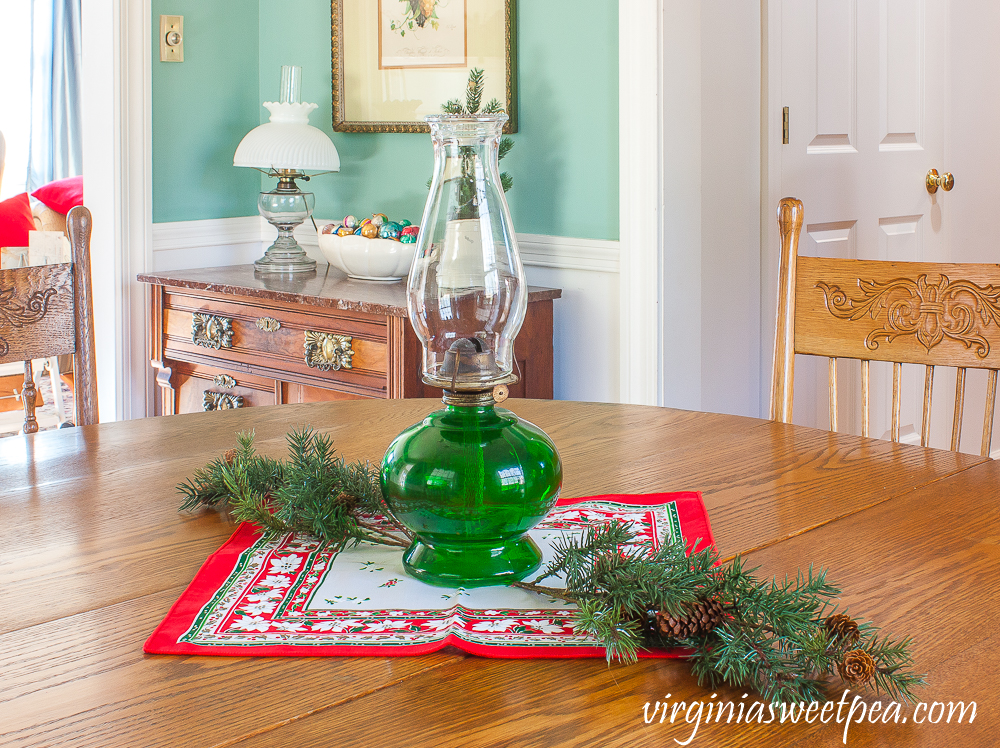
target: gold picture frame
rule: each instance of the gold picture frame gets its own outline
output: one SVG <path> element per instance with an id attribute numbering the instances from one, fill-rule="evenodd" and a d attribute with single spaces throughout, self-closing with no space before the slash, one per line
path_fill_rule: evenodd
<path id="1" fill-rule="evenodd" d="M 425 115 L 441 113 L 441 105 L 450 99 L 464 97 L 470 68 L 482 68 L 487 76 L 483 104 L 495 97 L 503 103 L 509 117 L 503 132 L 517 132 L 516 0 L 331 0 L 333 130 L 341 132 L 428 132 Z"/>

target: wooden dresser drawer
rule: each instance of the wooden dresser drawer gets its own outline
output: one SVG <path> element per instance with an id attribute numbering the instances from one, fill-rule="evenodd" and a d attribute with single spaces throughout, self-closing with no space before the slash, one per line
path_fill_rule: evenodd
<path id="1" fill-rule="evenodd" d="M 321 382 L 327 387 L 337 386 L 361 396 L 385 397 L 387 376 L 387 320 L 351 312 L 284 308 L 276 304 L 255 304 L 198 294 L 180 294 L 168 290 L 164 297 L 163 326 L 164 358 L 209 365 L 306 385 Z"/>
<path id="2" fill-rule="evenodd" d="M 173 365 L 174 401 L 173 413 L 186 413 L 241 408 L 277 404 L 275 381 L 249 374 L 232 374 L 217 368 L 196 364 L 178 362 Z"/>

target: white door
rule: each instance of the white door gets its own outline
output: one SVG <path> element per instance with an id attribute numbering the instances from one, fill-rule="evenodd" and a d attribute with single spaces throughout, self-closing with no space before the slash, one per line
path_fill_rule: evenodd
<path id="1" fill-rule="evenodd" d="M 794 196 L 804 201 L 805 218 L 799 252 L 806 255 L 885 260 L 948 260 L 948 206 L 961 187 L 963 175 L 956 173 L 956 191 L 929 195 L 924 184 L 928 169 L 947 171 L 945 140 L 947 88 L 945 32 L 948 17 L 946 0 L 769 0 L 768 11 L 769 200 L 765 277 L 769 279 L 763 322 L 773 330 L 777 245 L 774 211 L 779 196 Z M 794 422 L 828 428 L 827 361 L 800 356 L 796 363 Z M 872 365 L 872 436 L 880 436 L 890 430 L 891 364 Z M 841 361 L 841 429 L 860 433 L 859 364 Z M 900 432 L 919 442 L 922 369 L 904 366 L 904 394 Z M 788 107 L 788 142 L 782 145 L 782 108 Z M 935 397 L 939 419 L 946 413 Z"/>

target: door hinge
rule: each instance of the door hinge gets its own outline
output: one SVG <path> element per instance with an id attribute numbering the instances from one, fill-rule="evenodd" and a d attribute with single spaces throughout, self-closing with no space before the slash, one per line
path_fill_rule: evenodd
<path id="1" fill-rule="evenodd" d="M 783 107 L 782 124 L 782 144 L 789 144 L 789 107 Z"/>

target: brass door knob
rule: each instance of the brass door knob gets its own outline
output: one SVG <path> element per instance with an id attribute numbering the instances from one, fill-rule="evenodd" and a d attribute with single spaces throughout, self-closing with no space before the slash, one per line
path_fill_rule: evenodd
<path id="1" fill-rule="evenodd" d="M 945 191 L 950 191 L 954 186 L 954 176 L 949 172 L 939 175 L 936 169 L 931 169 L 927 174 L 925 183 L 928 193 L 932 194 L 936 193 L 939 187 Z"/>

